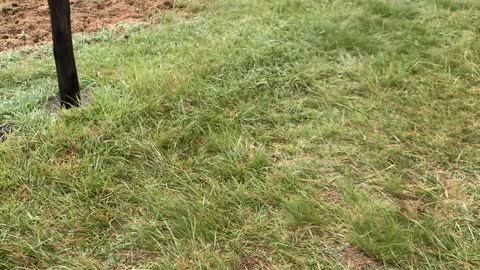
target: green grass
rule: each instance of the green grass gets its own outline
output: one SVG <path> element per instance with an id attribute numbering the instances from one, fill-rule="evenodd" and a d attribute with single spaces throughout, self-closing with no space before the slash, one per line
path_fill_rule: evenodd
<path id="1" fill-rule="evenodd" d="M 51 116 L 42 105 L 56 90 L 53 60 L 48 47 L 22 52 L 3 53 L 0 57 L 0 124 L 10 123 L 15 130 L 0 146 L 0 269 L 468 269 L 480 269 L 480 127 L 480 75 L 480 2 L 472 0 L 423 0 L 419 1 L 345 0 L 194 1 L 177 1 L 186 11 L 158 15 L 150 24 L 124 26 L 114 33 L 106 31 L 88 36 L 77 36 L 75 44 L 82 89 L 92 95 L 93 104 Z"/>

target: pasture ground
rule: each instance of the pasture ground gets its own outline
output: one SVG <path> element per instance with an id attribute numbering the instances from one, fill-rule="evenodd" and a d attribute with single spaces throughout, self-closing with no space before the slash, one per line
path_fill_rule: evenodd
<path id="1" fill-rule="evenodd" d="M 50 116 L 43 105 L 57 91 L 50 47 L 3 53 L 0 57 L 0 125 L 8 124 L 14 129 L 0 144 L 0 269 L 16 269 L 480 269 L 480 215 L 480 106 L 480 2 L 473 0 L 430 0 L 408 1 L 367 0 L 214 0 L 210 1 L 184 0 L 185 15 L 166 12 L 153 17 L 149 24 L 130 24 L 88 35 L 77 35 L 75 39 L 82 90 L 90 92 L 91 105 Z"/>

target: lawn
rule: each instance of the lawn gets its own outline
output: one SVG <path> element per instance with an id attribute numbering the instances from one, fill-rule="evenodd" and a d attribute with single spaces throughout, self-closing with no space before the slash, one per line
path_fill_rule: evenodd
<path id="1" fill-rule="evenodd" d="M 480 1 L 474 0 L 176 0 L 180 10 L 161 13 L 145 24 L 123 24 L 114 29 L 74 37 L 81 86 L 92 101 L 77 109 L 51 114 L 44 105 L 56 91 L 54 60 L 49 47 L 0 53 L 0 126 L 8 124 L 13 130 L 0 145 L 0 269 L 413 269 L 480 269 Z"/>

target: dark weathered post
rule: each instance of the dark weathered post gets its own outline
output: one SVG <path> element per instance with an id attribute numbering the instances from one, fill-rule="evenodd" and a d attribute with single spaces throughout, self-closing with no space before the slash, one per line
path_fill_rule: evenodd
<path id="1" fill-rule="evenodd" d="M 51 18 L 53 45 L 56 67 L 60 96 L 60 101 L 62 106 L 67 109 L 73 106 L 78 106 L 80 102 L 80 92 L 78 78 L 74 56 L 72 40 L 70 10 L 70 5 L 69 0 L 48 0 L 49 7 Z"/>

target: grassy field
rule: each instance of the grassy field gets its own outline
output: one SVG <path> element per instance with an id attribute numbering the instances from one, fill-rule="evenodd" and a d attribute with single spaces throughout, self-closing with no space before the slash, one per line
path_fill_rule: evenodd
<path id="1" fill-rule="evenodd" d="M 57 90 L 50 48 L 0 54 L 0 124 L 10 124 L 14 130 L 0 146 L 0 269 L 480 269 L 480 0 L 261 0 L 177 0 L 185 9 L 156 16 L 148 25 L 129 25 L 91 35 L 77 36 L 75 43 L 82 88 L 91 96 L 92 104 L 51 116 L 43 106 Z"/>

